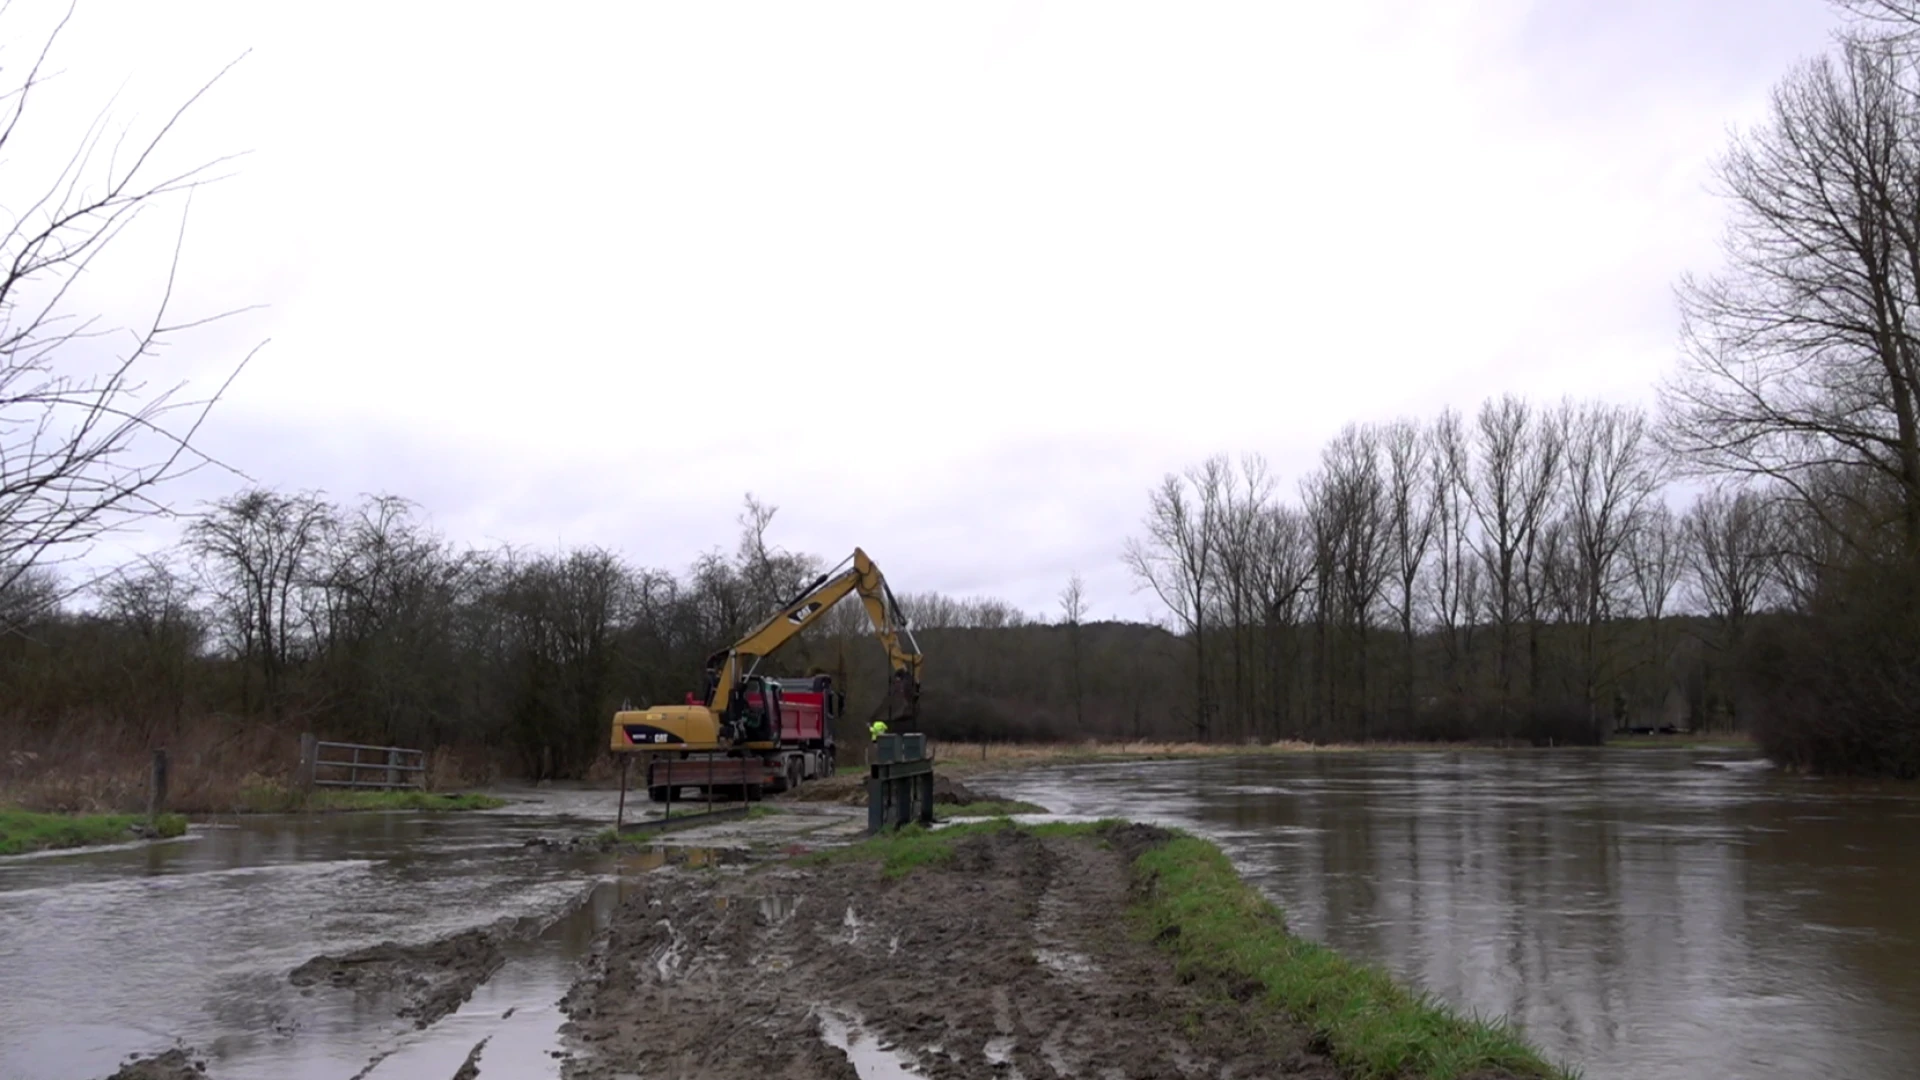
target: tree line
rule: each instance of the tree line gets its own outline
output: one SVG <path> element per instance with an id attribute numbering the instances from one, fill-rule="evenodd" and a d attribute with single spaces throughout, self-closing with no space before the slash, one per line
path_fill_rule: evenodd
<path id="1" fill-rule="evenodd" d="M 1681 361 L 1659 388 L 1659 415 L 1594 403 L 1539 407 L 1509 396 L 1485 403 L 1473 416 L 1348 428 L 1328 445 L 1292 503 L 1278 501 L 1264 464 L 1213 459 L 1161 485 L 1127 557 L 1136 576 L 1159 596 L 1185 639 L 1196 735 L 1225 731 L 1460 732 L 1588 737 L 1686 683 L 1707 687 L 1707 714 L 1750 729 L 1778 762 L 1826 772 L 1920 776 L 1920 477 L 1920 4 L 1907 0 L 1842 0 L 1852 18 L 1829 51 L 1799 65 L 1775 86 L 1766 119 L 1734 140 L 1715 171 L 1730 213 L 1720 271 L 1680 280 Z M 1664 615 L 1676 599 L 1697 620 L 1698 661 L 1676 652 Z M 1706 489 L 1677 517 L 1668 507 L 1672 479 Z"/>
<path id="2" fill-rule="evenodd" d="M 1431 419 L 1348 425 L 1330 441 L 1291 499 L 1263 458 L 1215 456 L 1153 489 L 1142 534 L 1128 541 L 1125 558 L 1137 581 L 1161 601 L 1184 645 L 1189 719 L 1195 738 L 1453 738 L 1593 742 L 1621 726 L 1740 726 L 1746 719 L 1735 664 L 1755 617 L 1805 606 L 1805 562 L 1782 541 L 1794 524 L 1788 503 L 1747 490 L 1704 490 L 1678 513 L 1672 508 L 1671 467 L 1646 411 L 1633 406 L 1567 400 L 1547 407 L 1508 394 L 1485 402 L 1470 416 L 1448 408 Z"/>
<path id="3" fill-rule="evenodd" d="M 1624 722 L 1744 727 L 1781 763 L 1822 771 L 1920 776 L 1920 318 L 1920 5 L 1910 0 L 1839 0 L 1853 17 L 1830 48 L 1778 82 L 1765 120 L 1732 141 L 1716 172 L 1729 215 L 1721 269 L 1679 281 L 1680 357 L 1652 413 L 1617 404 L 1493 398 L 1472 411 L 1344 428 L 1290 493 L 1261 458 L 1214 457 L 1160 483 L 1122 557 L 1138 582 L 1164 603 L 1166 626 L 1089 623 L 1079 580 L 1067 582 L 1056 618 L 995 601 L 906 596 L 929 657 L 928 730 L 972 735 L 1590 741 Z M 608 713 L 624 701 L 675 700 L 696 682 L 703 658 L 820 571 L 822 560 L 771 543 L 772 509 L 749 499 L 738 543 L 678 572 L 632 566 L 612 550 L 459 549 L 429 530 L 406 501 L 382 496 L 344 505 L 313 494 L 249 488 L 192 517 L 180 547 L 84 589 L 60 571 L 62 554 L 158 509 L 162 483 L 207 462 L 192 440 L 218 393 L 196 402 L 141 377 L 154 350 L 206 319 L 168 311 L 170 288 L 117 354 L 82 345 L 66 284 L 132 213 L 186 195 L 205 170 L 151 176 L 147 156 L 97 161 L 85 135 L 68 169 L 105 180 L 59 187 L 0 239 L 9 268 L 0 283 L 0 691 L 0 736 L 27 745 L 84 722 L 146 738 L 195 718 L 320 728 L 337 737 L 489 747 L 536 777 L 579 774 L 600 754 Z M 874 656 L 851 606 L 793 645 L 783 665 L 839 673 L 857 714 Z M 37 66 L 6 95 L 0 146 L 20 123 Z"/>
<path id="4" fill-rule="evenodd" d="M 818 556 L 787 551 L 769 536 L 776 509 L 747 496 L 734 549 L 707 551 L 682 573 L 635 566 L 603 546 L 553 551 L 460 548 L 434 532 L 406 499 L 384 495 L 345 505 L 316 494 L 250 488 L 189 517 L 181 544 L 78 591 L 50 567 L 17 572 L 0 596 L 0 732 L 11 745 L 38 746 L 75 727 L 148 744 L 208 718 L 235 728 L 266 724 L 342 739 L 422 747 L 461 746 L 497 753 L 510 770 L 534 778 L 581 776 L 604 753 L 612 713 L 623 705 L 678 702 L 701 686 L 705 660 L 831 568 Z M 1004 601 L 902 591 L 898 601 L 933 659 L 932 730 L 983 736 L 1039 737 L 1053 729 L 981 711 L 981 700 L 1005 708 L 1007 694 L 1047 694 L 1053 677 L 1034 656 L 982 639 L 1031 627 L 1033 618 Z M 835 674 L 850 703 L 840 736 L 854 738 L 883 700 L 887 672 L 861 606 L 849 598 L 774 657 L 769 667 L 780 674 Z"/>

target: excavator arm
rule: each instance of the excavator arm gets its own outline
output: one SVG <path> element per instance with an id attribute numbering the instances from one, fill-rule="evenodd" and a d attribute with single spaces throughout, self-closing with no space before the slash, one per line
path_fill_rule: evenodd
<path id="1" fill-rule="evenodd" d="M 714 654 L 707 663 L 715 682 L 708 704 L 717 715 L 726 713 L 734 689 L 741 676 L 742 657 L 751 658 L 756 664 L 796 636 L 851 592 L 858 592 L 875 632 L 888 653 L 891 678 L 904 683 L 909 706 L 917 700 L 922 656 L 881 572 L 863 550 L 856 548 L 845 570 L 819 577 L 786 605 L 726 649 Z"/>
<path id="2" fill-rule="evenodd" d="M 916 716 L 923 656 L 883 576 L 865 552 L 857 548 L 847 562 L 815 580 L 785 605 L 728 647 L 713 654 L 707 662 L 707 691 L 705 703 L 622 710 L 614 716 L 611 747 L 615 752 L 642 750 L 698 751 L 723 749 L 741 736 L 735 726 L 736 694 L 758 664 L 808 627 L 849 594 L 856 592 L 889 658 L 889 699 L 900 698 L 906 720 Z"/>

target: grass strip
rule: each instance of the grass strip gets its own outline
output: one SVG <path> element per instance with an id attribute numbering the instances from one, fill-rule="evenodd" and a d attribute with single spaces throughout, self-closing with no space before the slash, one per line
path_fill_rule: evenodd
<path id="1" fill-rule="evenodd" d="M 59 849 L 117 843 L 135 839 L 134 825 L 145 825 L 145 816 L 116 814 L 72 815 L 9 810 L 0 810 L 0 856 L 50 849 Z M 176 837 L 186 833 L 187 819 L 180 814 L 162 814 L 156 818 L 151 836 Z"/>
<path id="2" fill-rule="evenodd" d="M 1572 1074 L 1551 1067 L 1505 1021 L 1463 1017 L 1446 1004 L 1398 984 L 1383 971 L 1355 963 L 1329 948 L 1288 934 L 1280 911 L 1241 879 L 1224 853 L 1208 842 L 1189 836 L 1180 835 L 1139 855 L 1133 868 L 1148 883 L 1147 896 L 1133 911 L 1145 933 L 1174 953 L 1183 973 L 1208 974 L 1265 987 L 1265 1000 L 1323 1036 L 1335 1060 L 1359 1080 L 1399 1079 L 1450 1080 L 1484 1071 L 1501 1071 L 1522 1077 L 1567 1078 Z"/>
<path id="3" fill-rule="evenodd" d="M 1576 1074 L 1550 1066 L 1506 1021 L 1465 1017 L 1433 996 L 1407 989 L 1381 970 L 1355 963 L 1329 948 L 1289 934 L 1280 910 L 1245 882 L 1217 846 L 1175 831 L 1172 838 L 1139 854 L 1132 867 L 1144 888 L 1130 911 L 1137 932 L 1173 954 L 1183 976 L 1211 976 L 1233 986 L 1258 985 L 1265 1003 L 1323 1038 L 1332 1056 L 1356 1080 L 1455 1080 L 1478 1075 L 1571 1080 Z M 981 833 L 1018 828 L 1041 836 L 1099 836 L 1125 822 L 1111 821 L 1022 825 L 1002 818 L 926 830 L 916 825 L 804 857 L 805 862 L 879 861 L 886 877 L 897 878 L 952 859 L 959 841 Z"/>

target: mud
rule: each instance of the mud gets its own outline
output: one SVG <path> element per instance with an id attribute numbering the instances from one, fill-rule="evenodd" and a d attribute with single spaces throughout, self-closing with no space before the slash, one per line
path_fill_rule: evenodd
<path id="1" fill-rule="evenodd" d="M 404 946 L 389 942 L 338 956 L 318 956 L 297 967 L 287 976 L 293 985 L 304 988 L 323 986 L 392 995 L 397 1004 L 394 1014 L 423 1029 L 458 1008 L 506 962 L 505 941 L 511 931 L 503 926 L 471 929 L 421 945 Z"/>
<path id="2" fill-rule="evenodd" d="M 489 1039 L 483 1038 L 475 1046 L 454 1074 L 452 1080 L 476 1080 L 480 1075 L 479 1061 Z"/>
<path id="3" fill-rule="evenodd" d="M 105 1080 L 206 1080 L 205 1064 L 191 1049 L 175 1048 L 162 1053 L 129 1061 Z"/>
<path id="4" fill-rule="evenodd" d="M 1180 981 L 1167 954 L 1127 933 L 1131 855 L 1160 837 L 1141 826 L 1091 838 L 1056 838 L 1011 831 L 968 837 L 950 861 L 889 880 L 876 863 L 772 864 L 744 873 L 668 869 L 651 875 L 625 903 L 562 1006 L 571 1050 L 562 1075 L 577 1080 L 612 1080 L 616 1077 L 763 1078 L 914 1076 L 935 1080 L 1076 1077 L 1334 1078 L 1341 1075 L 1298 1029 L 1213 987 Z"/>

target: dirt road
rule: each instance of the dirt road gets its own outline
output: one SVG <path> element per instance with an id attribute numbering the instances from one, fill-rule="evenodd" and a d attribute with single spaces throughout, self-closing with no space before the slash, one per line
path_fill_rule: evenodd
<path id="1" fill-rule="evenodd" d="M 888 880 L 877 863 L 775 864 L 740 873 L 670 869 L 654 874 L 619 913 L 587 972 L 563 1002 L 569 1036 L 583 1048 L 565 1063 L 565 1076 L 589 1080 L 634 1076 L 702 1080 L 749 1076 L 777 1079 L 921 1076 L 932 1080 L 1073 1077 L 1333 1078 L 1342 1074 L 1297 1031 L 1215 987 L 1181 984 L 1167 955 L 1126 932 L 1131 855 L 1157 839 L 1153 830 L 1129 826 L 1101 840 L 1006 831 L 965 838 L 951 861 Z"/>

